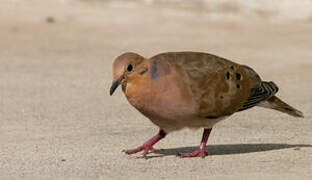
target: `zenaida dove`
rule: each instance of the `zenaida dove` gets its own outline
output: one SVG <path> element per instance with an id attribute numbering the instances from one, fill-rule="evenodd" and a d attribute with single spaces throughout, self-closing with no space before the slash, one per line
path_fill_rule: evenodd
<path id="1" fill-rule="evenodd" d="M 194 157 L 199 156 L 204 157 L 208 154 L 205 149 L 208 138 L 213 126 L 222 120 L 237 112 L 246 110 L 255 106 L 259 106 L 272 109 L 283 112 L 295 117 L 303 117 L 303 113 L 287 104 L 274 95 L 279 91 L 277 85 L 273 82 L 262 81 L 258 74 L 251 68 L 208 53 L 192 52 L 171 52 L 159 54 L 148 59 L 141 56 L 135 53 L 128 52 L 123 54 L 116 58 L 113 65 L 113 82 L 110 91 L 111 96 L 121 83 L 122 89 L 128 100 L 135 108 L 160 128 L 159 133 L 137 148 L 123 151 L 129 154 L 131 154 L 143 151 L 144 157 L 150 152 L 156 153 L 161 151 L 153 148 L 154 144 L 171 132 L 186 128 L 198 129 L 199 128 L 204 128 L 202 140 L 199 147 L 196 151 L 189 153 L 179 154 L 180 157 Z"/>

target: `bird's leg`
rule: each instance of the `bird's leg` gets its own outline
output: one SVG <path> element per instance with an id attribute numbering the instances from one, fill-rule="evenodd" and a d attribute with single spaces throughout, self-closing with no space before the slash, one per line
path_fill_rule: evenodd
<path id="1" fill-rule="evenodd" d="M 162 150 L 158 149 L 154 149 L 153 146 L 153 145 L 166 136 L 166 134 L 164 130 L 160 129 L 158 134 L 154 136 L 144 143 L 143 145 L 136 148 L 135 149 L 123 150 L 126 154 L 133 154 L 141 151 L 145 151 L 143 153 L 144 158 L 149 152 L 158 153 Z"/>
<path id="2" fill-rule="evenodd" d="M 211 128 L 209 129 L 204 129 L 204 130 L 201 142 L 199 147 L 196 151 L 189 153 L 179 153 L 178 156 L 183 157 L 197 157 L 201 156 L 203 158 L 208 155 L 208 152 L 205 150 L 206 144 L 212 129 Z"/>

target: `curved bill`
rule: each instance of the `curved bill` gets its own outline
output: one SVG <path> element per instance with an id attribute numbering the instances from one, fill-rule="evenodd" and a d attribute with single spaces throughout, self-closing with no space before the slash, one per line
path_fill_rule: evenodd
<path id="1" fill-rule="evenodd" d="M 110 89 L 110 96 L 112 96 L 115 91 L 121 83 L 122 79 L 123 81 L 123 76 L 121 76 L 121 77 L 113 82 Z"/>

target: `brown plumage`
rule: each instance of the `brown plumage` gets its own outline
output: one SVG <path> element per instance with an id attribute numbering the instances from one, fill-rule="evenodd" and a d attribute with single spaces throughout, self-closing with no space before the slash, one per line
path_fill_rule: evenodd
<path id="1" fill-rule="evenodd" d="M 115 59 L 113 67 L 114 80 L 110 92 L 111 96 L 120 83 L 129 102 L 139 111 L 160 128 L 159 133 L 141 146 L 135 149 L 124 151 L 129 154 L 144 150 L 144 156 L 150 151 L 159 152 L 151 147 L 168 133 L 183 128 L 205 128 L 203 138 L 200 146 L 198 150 L 191 153 L 181 154 L 181 157 L 207 156 L 205 149 L 206 142 L 213 126 L 218 122 L 228 117 L 236 112 L 245 110 L 255 106 L 259 106 L 274 109 L 296 117 L 304 117 L 301 112 L 283 102 L 274 95 L 279 89 L 273 82 L 262 81 L 258 74 L 254 70 L 247 66 L 241 65 L 217 56 L 205 53 L 193 52 L 170 52 L 157 55 L 148 59 L 134 53 L 125 53 Z"/>

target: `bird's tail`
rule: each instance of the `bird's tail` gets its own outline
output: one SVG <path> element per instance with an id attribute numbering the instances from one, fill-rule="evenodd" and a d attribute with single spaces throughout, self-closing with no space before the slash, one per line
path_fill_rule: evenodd
<path id="1" fill-rule="evenodd" d="M 299 117 L 303 118 L 304 116 L 302 112 L 298 110 L 284 102 L 280 99 L 275 96 L 270 97 L 272 98 L 267 99 L 267 100 L 262 102 L 257 105 L 258 106 L 266 108 L 274 109 L 281 112 L 286 113 L 290 115 L 295 117 Z"/>

